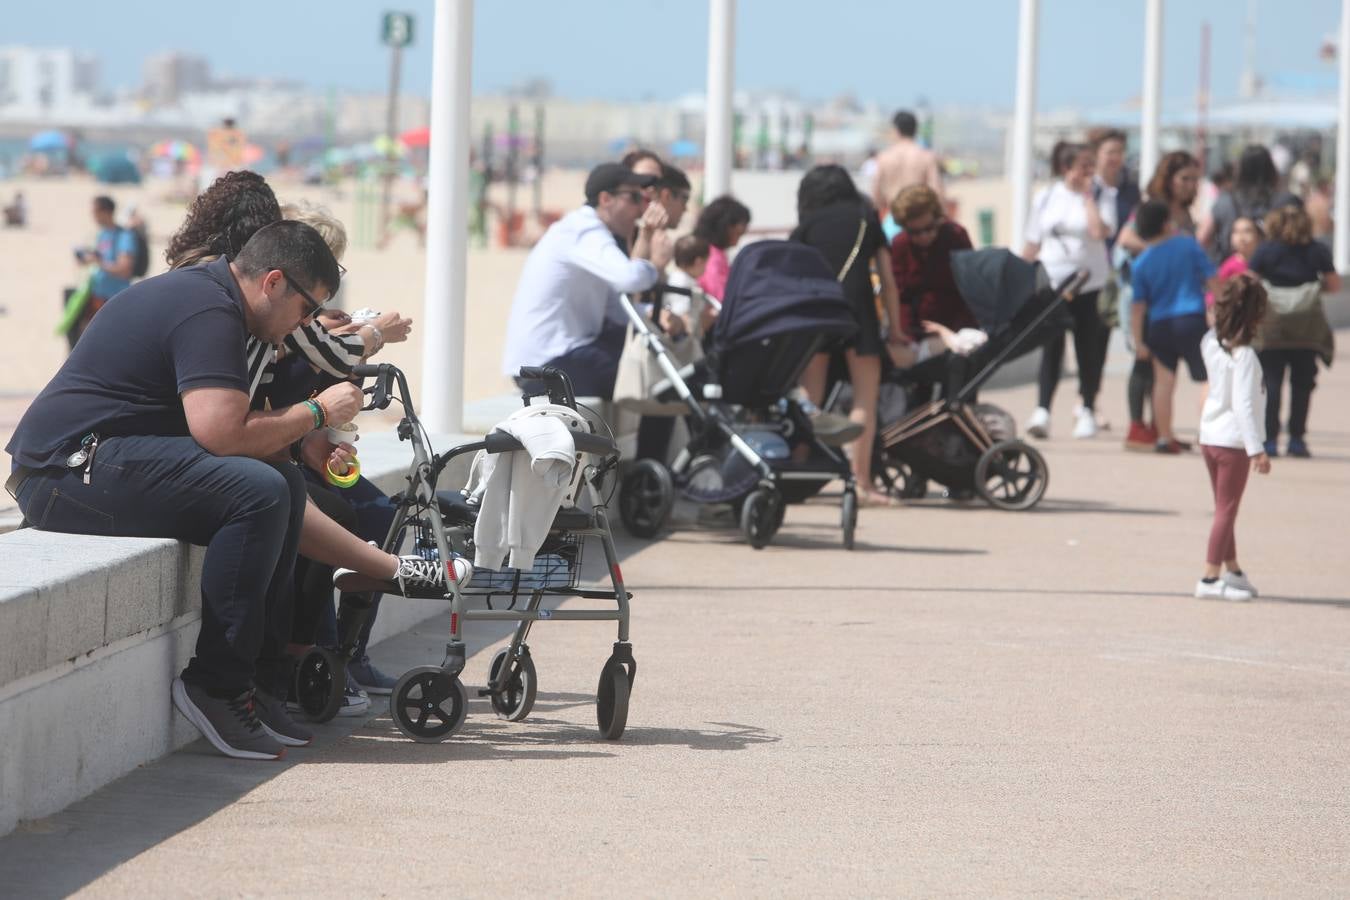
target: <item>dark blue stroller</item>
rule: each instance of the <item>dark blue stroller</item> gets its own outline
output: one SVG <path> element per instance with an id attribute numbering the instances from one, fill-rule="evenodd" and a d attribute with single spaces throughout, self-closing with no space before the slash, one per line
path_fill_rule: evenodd
<path id="1" fill-rule="evenodd" d="M 836 478 L 845 481 L 840 510 L 844 545 L 852 550 L 857 517 L 856 485 L 846 458 L 816 438 L 808 416 L 791 396 L 811 356 L 852 336 L 858 328 L 833 271 L 817 249 L 788 241 L 762 241 L 745 246 L 733 264 L 717 322 L 709 338 L 706 358 L 681 370 L 653 330 L 625 296 L 623 307 L 667 378 L 652 388 L 653 400 L 684 402 L 692 439 L 669 468 L 654 460 L 638 460 L 627 472 L 620 487 L 620 514 L 630 533 L 640 537 L 653 537 L 667 521 L 677 491 L 694 502 L 730 504 L 738 511 L 741 528 L 752 548 L 766 547 L 783 522 L 785 504 L 806 500 Z"/>

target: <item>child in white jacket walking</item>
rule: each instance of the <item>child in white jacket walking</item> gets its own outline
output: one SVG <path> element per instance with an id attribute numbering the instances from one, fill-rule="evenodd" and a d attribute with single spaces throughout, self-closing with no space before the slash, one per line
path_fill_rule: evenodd
<path id="1" fill-rule="evenodd" d="M 1215 511 L 1203 575 L 1195 589 L 1195 597 L 1248 601 L 1258 593 L 1238 563 L 1235 542 L 1235 521 L 1250 469 L 1268 475 L 1271 463 L 1264 449 L 1264 384 L 1261 364 L 1251 343 L 1267 307 L 1267 295 L 1260 281 L 1245 272 L 1222 284 L 1213 309 L 1214 326 L 1202 338 L 1201 349 L 1209 376 L 1209 391 L 1201 416 L 1199 439 L 1214 495 Z"/>

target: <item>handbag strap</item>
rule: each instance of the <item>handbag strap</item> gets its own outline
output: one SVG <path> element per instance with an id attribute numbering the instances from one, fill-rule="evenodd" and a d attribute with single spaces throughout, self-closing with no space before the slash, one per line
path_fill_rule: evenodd
<path id="1" fill-rule="evenodd" d="M 837 281 L 842 283 L 855 262 L 856 258 L 859 253 L 864 236 L 866 227 L 866 222 L 865 218 L 860 218 L 858 232 L 852 250 L 849 255 L 837 277 Z"/>

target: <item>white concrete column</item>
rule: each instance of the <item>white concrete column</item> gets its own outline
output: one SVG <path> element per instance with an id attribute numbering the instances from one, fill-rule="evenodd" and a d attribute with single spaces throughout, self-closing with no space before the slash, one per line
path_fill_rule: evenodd
<path id="1" fill-rule="evenodd" d="M 1030 203 L 1033 168 L 1033 125 L 1035 113 L 1038 43 L 1038 16 L 1039 0 L 1020 0 L 1019 13 L 1016 92 L 1012 130 L 1009 171 L 1012 193 L 1011 250 L 1019 254 L 1025 241 L 1024 234 Z"/>
<path id="2" fill-rule="evenodd" d="M 1156 168 L 1159 158 L 1159 131 L 1161 96 L 1163 0 L 1146 0 L 1144 61 L 1140 141 L 1140 182 L 1146 184 Z"/>
<path id="3" fill-rule="evenodd" d="M 463 413 L 466 280 L 468 214 L 470 206 L 469 165 L 473 0 L 436 0 L 433 29 L 433 56 L 430 146 L 429 150 L 426 273 L 423 321 L 418 324 L 422 333 L 422 375 L 420 416 L 430 432 L 455 433 L 462 429 Z"/>
<path id="4" fill-rule="evenodd" d="M 733 120 L 734 60 L 736 0 L 709 0 L 709 33 L 705 123 L 704 172 L 703 192 L 706 201 L 730 191 L 733 161 Z"/>
<path id="5" fill-rule="evenodd" d="M 1339 110 L 1336 155 L 1334 216 L 1335 223 L 1334 242 L 1334 261 L 1338 272 L 1350 271 L 1350 0 L 1342 0 L 1342 6 L 1337 55 L 1339 74 Z"/>

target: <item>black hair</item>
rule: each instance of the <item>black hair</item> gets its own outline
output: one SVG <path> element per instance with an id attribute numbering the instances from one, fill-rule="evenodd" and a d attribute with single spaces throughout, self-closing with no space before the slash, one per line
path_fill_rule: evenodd
<path id="1" fill-rule="evenodd" d="M 900 135 L 909 138 L 913 138 L 917 132 L 917 120 L 914 114 L 907 110 L 900 110 L 895 113 L 892 122 L 895 128 Z"/>
<path id="2" fill-rule="evenodd" d="M 654 186 L 659 190 L 664 189 L 673 191 L 680 190 L 692 190 L 691 183 L 683 170 L 671 164 L 662 162 L 662 172 Z"/>
<path id="3" fill-rule="evenodd" d="M 799 184 L 797 198 L 797 208 L 799 221 L 805 218 L 814 211 L 843 202 L 860 202 L 861 197 L 851 176 L 843 167 L 836 164 L 822 164 L 814 167 L 805 174 Z"/>
<path id="4" fill-rule="evenodd" d="M 1053 146 L 1050 159 L 1052 176 L 1061 177 L 1072 167 L 1074 162 L 1080 155 L 1089 151 L 1089 146 L 1083 143 L 1060 140 Z"/>
<path id="5" fill-rule="evenodd" d="M 730 229 L 737 225 L 748 225 L 751 219 L 750 209 L 730 195 L 722 195 L 710 202 L 700 213 L 692 233 L 707 241 L 711 245 L 724 250 L 730 246 Z"/>
<path id="6" fill-rule="evenodd" d="M 1239 159 L 1235 181 L 1232 190 L 1235 195 L 1251 205 L 1263 205 L 1268 204 L 1274 193 L 1279 181 L 1279 174 L 1270 153 L 1264 145 L 1253 144 L 1245 147 Z"/>
<path id="7" fill-rule="evenodd" d="M 110 197 L 106 195 L 99 195 L 94 198 L 93 202 L 94 208 L 101 212 L 105 212 L 111 214 L 115 212 L 116 205 L 114 200 Z"/>
<path id="8" fill-rule="evenodd" d="M 1135 229 L 1140 238 L 1146 241 L 1151 241 L 1163 234 L 1171 215 L 1170 208 L 1166 202 L 1159 200 L 1149 200 L 1140 205 L 1135 215 Z"/>
<path id="9" fill-rule="evenodd" d="M 259 229 L 247 242 L 234 261 L 241 274 L 254 277 L 279 268 L 307 290 L 312 290 L 320 283 L 328 289 L 330 297 L 337 292 L 340 281 L 340 270 L 335 257 L 320 233 L 309 225 L 293 220 L 281 220 Z"/>

